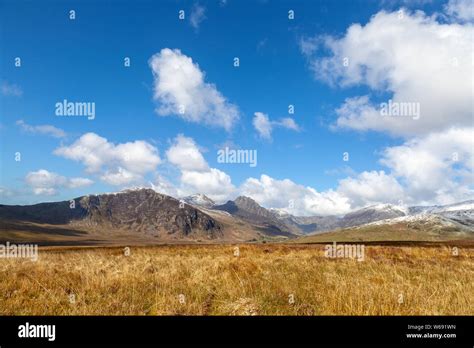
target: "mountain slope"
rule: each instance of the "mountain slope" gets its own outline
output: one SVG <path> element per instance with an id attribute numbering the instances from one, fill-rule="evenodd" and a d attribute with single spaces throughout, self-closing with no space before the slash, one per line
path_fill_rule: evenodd
<path id="1" fill-rule="evenodd" d="M 391 218 L 394 218 L 406 215 L 406 210 L 400 207 L 389 204 L 377 204 L 379 205 L 374 205 L 364 208 L 358 210 L 347 214 L 341 219 L 339 223 L 339 227 L 349 227 L 361 225 L 375 221 L 378 221 Z"/>
<path id="2" fill-rule="evenodd" d="M 75 198 L 73 208 L 69 201 L 39 204 L 30 206 L 12 206 L 0 205 L 0 218 L 3 224 L 11 227 L 20 221 L 26 229 L 29 223 L 67 226 L 76 230 L 88 231 L 93 235 L 102 235 L 107 232 L 112 234 L 116 231 L 125 232 L 163 239 L 202 238 L 214 239 L 222 237 L 223 233 L 220 224 L 208 215 L 189 205 L 180 206 L 180 202 L 173 198 L 156 192 L 150 189 L 141 189 L 139 190 L 128 190 L 113 194 L 92 195 Z"/>
<path id="3" fill-rule="evenodd" d="M 297 242 L 304 243 L 349 242 L 381 242 L 398 241 L 421 242 L 460 241 L 474 241 L 474 225 L 468 222 L 464 219 L 458 221 L 451 216 L 444 216 L 445 211 L 441 207 L 437 207 L 436 213 L 429 213 L 430 209 L 425 209 L 424 212 L 402 215 L 390 218 L 374 221 L 360 225 L 342 228 L 326 233 L 314 234 L 299 238 Z M 472 214 L 472 210 L 460 211 L 449 209 L 449 214 Z M 394 214 L 400 214 L 389 209 L 389 215 Z M 414 211 L 423 211 L 421 210 L 411 210 Z"/>
<path id="4" fill-rule="evenodd" d="M 295 235 L 291 228 L 275 217 L 275 216 L 272 212 L 261 206 L 251 198 L 243 196 L 239 196 L 233 201 L 229 201 L 222 205 L 217 205 L 212 208 L 215 210 L 219 210 L 224 211 L 243 220 L 252 225 L 260 231 L 268 235 L 278 235 L 290 237 Z"/>
<path id="5" fill-rule="evenodd" d="M 270 209 L 276 218 L 294 230 L 297 230 L 304 234 L 319 233 L 337 229 L 361 226 L 374 222 L 405 217 L 409 218 L 417 215 L 424 214 L 424 218 L 435 217 L 443 217 L 445 222 L 454 222 L 469 228 L 474 228 L 474 201 L 468 201 L 442 206 L 429 206 L 405 207 L 388 204 L 379 204 L 366 207 L 347 214 L 341 217 L 337 216 L 312 216 L 304 217 L 294 216 L 278 209 Z"/>
<path id="6" fill-rule="evenodd" d="M 474 200 L 470 200 L 462 202 L 443 206 L 415 207 L 410 207 L 409 210 L 411 215 L 416 214 L 434 214 L 448 219 L 456 222 L 460 224 L 465 226 L 470 227 L 474 226 Z"/>
<path id="7" fill-rule="evenodd" d="M 290 228 L 294 233 L 299 234 L 308 234 L 317 232 L 328 231 L 339 227 L 340 218 L 336 216 L 295 216 L 278 209 L 268 209 L 273 213 L 275 218 L 279 220 Z"/>
<path id="8" fill-rule="evenodd" d="M 328 216 L 309 216 L 305 217 L 301 216 L 295 216 L 276 209 L 271 210 L 275 217 L 283 223 L 291 227 L 293 231 L 297 230 L 302 234 L 321 233 L 336 229 L 361 225 L 375 221 L 402 216 L 405 216 L 406 210 L 402 208 L 388 204 L 380 204 L 363 208 L 347 214 L 341 217 L 332 215 Z"/>
<path id="9" fill-rule="evenodd" d="M 329 238 L 365 241 L 374 240 L 435 240 L 471 238 L 474 234 L 474 200 L 443 206 L 417 207 L 406 208 L 388 204 L 373 205 L 342 216 L 294 216 L 278 209 L 266 209 L 250 198 L 242 196 L 219 206 L 202 193 L 178 199 L 143 188 L 115 193 L 83 196 L 70 201 L 37 204 L 28 206 L 16 206 L 0 205 L 0 241 L 36 241 L 41 242 L 53 240 L 59 243 L 68 243 L 78 241 L 89 244 L 108 243 L 112 241 L 145 243 L 198 241 L 221 242 L 273 241 L 307 235 L 310 240 L 320 240 Z"/>

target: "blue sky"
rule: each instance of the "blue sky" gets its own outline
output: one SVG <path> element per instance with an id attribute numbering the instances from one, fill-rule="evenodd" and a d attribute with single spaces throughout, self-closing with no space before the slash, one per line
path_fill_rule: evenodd
<path id="1" fill-rule="evenodd" d="M 279 190 L 292 190 L 281 181 L 288 179 L 300 189 L 309 187 L 317 192 L 316 203 L 309 208 L 302 197 L 295 214 L 326 213 L 334 202 L 339 213 L 370 203 L 387 201 L 386 197 L 353 197 L 363 186 L 358 186 L 364 173 L 385 173 L 397 181 L 395 201 L 406 199 L 411 203 L 429 202 L 440 203 L 467 197 L 471 194 L 472 183 L 452 173 L 451 191 L 432 195 L 433 187 L 409 188 L 411 178 L 400 169 L 381 154 L 387 149 L 428 140 L 430 134 L 441 134 L 447 127 L 437 124 L 425 132 L 392 131 L 379 127 L 362 129 L 334 126 L 341 114 L 336 111 L 350 98 L 369 95 L 372 105 L 403 94 L 390 78 L 376 85 L 367 78 L 351 83 L 344 82 L 355 76 L 343 75 L 334 84 L 313 64 L 327 57 L 336 57 L 340 52 L 334 47 L 323 47 L 321 38 L 328 37 L 341 41 L 339 47 L 344 50 L 346 30 L 355 23 L 366 25 L 376 13 L 395 13 L 401 6 L 416 27 L 414 9 L 424 10 L 426 17 L 438 13 L 446 13 L 433 21 L 443 31 L 442 25 L 460 25 L 472 28 L 472 22 L 447 9 L 447 2 L 433 1 L 398 2 L 394 1 L 207 1 L 42 1 L 38 2 L 1 0 L 1 9 L 1 153 L 1 202 L 22 204 L 65 199 L 84 194 L 115 191 L 132 186 L 144 186 L 163 179 L 173 187 L 168 193 L 180 196 L 201 188 L 214 199 L 223 200 L 244 193 L 251 194 L 255 188 L 247 181 L 250 177 L 262 181 L 262 174 L 272 178 Z M 203 85 L 225 98 L 224 113 L 231 106 L 237 108 L 238 120 L 228 129 L 201 120 L 207 116 L 196 112 L 197 122 L 191 122 L 171 111 L 165 117 L 156 111 L 170 98 L 169 91 L 156 98 L 157 76 L 152 73 L 150 58 L 166 48 L 176 51 L 180 59 L 189 58 L 204 75 Z M 91 170 L 86 157 L 54 153 L 58 148 L 71 147 L 86 133 L 93 133 L 114 145 L 142 140 L 156 149 L 159 159 L 153 169 L 144 169 L 115 185 L 104 178 L 104 171 L 114 172 L 121 165 L 105 159 L 101 169 Z M 180 161 L 167 158 L 167 152 L 171 147 L 185 145 L 176 138 L 180 134 L 192 141 L 209 170 L 214 167 L 232 180 L 226 192 L 220 192 L 211 184 L 195 183 Z M 258 165 L 218 163 L 216 152 L 223 144 L 242 149 L 257 150 Z M 65 99 L 74 102 L 94 102 L 96 109 L 96 118 L 55 116 L 55 104 Z M 288 201 L 305 196 L 309 191 L 302 189 L 300 196 L 281 199 L 267 194 L 273 189 L 264 185 L 253 196 L 263 205 L 286 209 Z M 271 138 L 262 137 L 254 122 L 256 111 L 265 114 L 272 124 Z M 470 120 L 465 116 L 451 124 L 464 131 Z M 276 125 L 284 118 L 292 118 L 298 129 Z M 51 136 L 51 132 L 40 126 L 53 126 L 65 132 L 65 136 Z M 372 59 L 360 60 L 359 67 L 375 70 Z M 71 184 L 71 177 L 91 180 L 77 185 Z M 340 180 L 354 179 L 342 191 Z M 306 42 L 314 47 L 305 53 L 301 46 Z M 131 67 L 124 67 L 124 57 L 131 58 Z M 240 58 L 240 67 L 233 67 L 233 57 Z M 15 57 L 21 57 L 21 67 L 14 67 Z M 185 10 L 185 21 L 178 18 L 179 10 Z M 290 103 L 295 107 L 294 115 L 287 114 Z M 69 18 L 70 9 L 77 13 L 74 21 Z M 288 10 L 296 12 L 293 20 L 288 19 Z M 21 161 L 15 161 L 15 152 L 21 152 Z M 343 161 L 343 152 L 349 152 L 349 161 Z M 322 207 L 327 197 L 331 203 L 327 209 Z M 461 169 L 470 171 L 471 167 L 463 162 Z M 339 71 L 331 71 L 330 76 L 341 75 Z M 205 14 L 198 18 L 199 9 Z"/>

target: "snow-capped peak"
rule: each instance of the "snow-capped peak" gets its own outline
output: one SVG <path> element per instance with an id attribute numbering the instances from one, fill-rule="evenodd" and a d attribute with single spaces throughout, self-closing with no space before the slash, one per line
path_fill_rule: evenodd
<path id="1" fill-rule="evenodd" d="M 201 206 L 206 207 L 211 207 L 215 205 L 215 202 L 211 199 L 205 195 L 200 193 L 197 193 L 192 195 L 181 198 L 187 203 L 193 205 Z"/>
<path id="2" fill-rule="evenodd" d="M 287 217 L 292 215 L 285 210 L 286 209 L 280 208 L 269 208 L 268 210 L 272 212 L 275 216 L 282 218 Z"/>
<path id="3" fill-rule="evenodd" d="M 379 204 L 372 205 L 361 209 L 358 211 L 367 211 L 372 210 L 380 212 L 388 212 L 397 211 L 401 212 L 406 215 L 408 215 L 409 211 L 409 207 L 402 205 L 397 205 L 385 203 L 381 203 Z"/>

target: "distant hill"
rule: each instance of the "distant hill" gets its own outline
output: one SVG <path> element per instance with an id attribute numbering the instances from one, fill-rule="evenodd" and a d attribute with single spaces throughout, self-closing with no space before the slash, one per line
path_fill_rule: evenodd
<path id="1" fill-rule="evenodd" d="M 342 242 L 377 242 L 400 241 L 423 242 L 433 242 L 463 240 L 474 240 L 474 230 L 472 222 L 470 223 L 465 219 L 464 215 L 468 215 L 472 217 L 473 209 L 466 210 L 449 210 L 455 216 L 445 216 L 443 211 L 439 211 L 435 213 L 426 212 L 400 216 L 374 221 L 360 225 L 338 229 L 328 232 L 308 235 L 295 241 L 298 243 L 313 243 Z"/>
<path id="2" fill-rule="evenodd" d="M 405 217 L 411 217 L 422 214 L 424 217 L 433 216 L 443 217 L 447 221 L 456 222 L 461 227 L 474 229 L 474 201 L 467 201 L 443 206 L 429 206 L 405 207 L 389 204 L 381 204 L 373 205 L 354 211 L 343 216 L 315 216 L 301 217 L 292 215 L 276 209 L 271 210 L 277 218 L 290 226 L 294 226 L 294 228 L 304 234 L 322 233 L 338 229 L 360 226 L 374 222 Z"/>
<path id="3" fill-rule="evenodd" d="M 474 234 L 474 200 L 444 206 L 414 207 L 403 207 L 387 204 L 372 205 L 341 216 L 294 216 L 280 209 L 266 209 L 249 197 L 241 196 L 220 206 L 203 194 L 196 194 L 178 199 L 147 189 L 141 188 L 114 193 L 83 196 L 67 201 L 20 206 L 0 205 L 0 241 L 32 241 L 49 244 L 90 244 L 119 243 L 216 242 L 245 242 L 278 241 L 297 239 L 301 242 L 312 242 L 330 240 L 436 240 L 472 238 Z"/>
<path id="4" fill-rule="evenodd" d="M 258 229 L 266 234 L 288 236 L 288 237 L 295 236 L 295 234 L 290 227 L 276 217 L 272 212 L 261 206 L 251 198 L 243 196 L 239 196 L 233 201 L 229 201 L 222 205 L 217 205 L 212 208 L 215 210 L 220 210 L 225 211 L 232 215 L 240 218 L 253 225 Z"/>
<path id="5" fill-rule="evenodd" d="M 347 214 L 341 219 L 339 223 L 339 227 L 348 227 L 361 225 L 375 221 L 376 221 L 403 216 L 405 216 L 407 211 L 405 209 L 389 204 L 380 204 L 376 205 L 370 206 Z"/>

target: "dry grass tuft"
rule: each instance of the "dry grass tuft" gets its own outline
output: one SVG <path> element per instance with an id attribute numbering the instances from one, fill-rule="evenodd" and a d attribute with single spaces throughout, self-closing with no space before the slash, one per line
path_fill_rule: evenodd
<path id="1" fill-rule="evenodd" d="M 131 256 L 125 256 L 121 248 L 46 249 L 41 251 L 38 263 L 20 259 L 0 259 L 0 315 L 474 315 L 474 276 L 473 249 L 461 248 L 459 256 L 453 256 L 449 247 L 399 247 L 365 246 L 365 261 L 324 258 L 323 246 L 275 245 L 240 245 L 240 256 L 234 256 L 234 246 L 192 246 L 188 245 L 143 247 L 131 247 Z"/>

